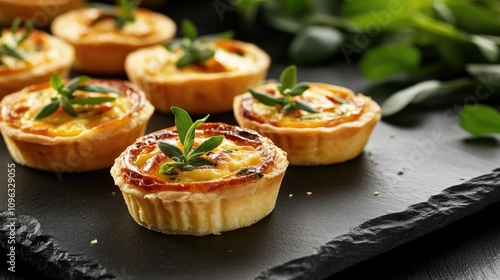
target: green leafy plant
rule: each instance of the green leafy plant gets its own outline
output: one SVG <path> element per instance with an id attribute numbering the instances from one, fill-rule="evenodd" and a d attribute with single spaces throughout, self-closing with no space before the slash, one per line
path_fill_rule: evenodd
<path id="1" fill-rule="evenodd" d="M 102 13 L 99 17 L 94 20 L 94 24 L 106 18 L 110 17 L 114 19 L 115 23 L 115 27 L 118 29 L 122 29 L 126 23 L 130 23 L 135 21 L 134 11 L 139 5 L 141 1 L 125 0 L 118 0 L 117 4 L 119 8 L 117 10 L 114 6 L 105 4 L 92 4 L 91 6 L 99 9 Z"/>
<path id="2" fill-rule="evenodd" d="M 159 172 L 165 175 L 177 175 L 179 170 L 188 171 L 195 169 L 196 167 L 208 165 L 212 166 L 216 165 L 208 159 L 201 157 L 204 154 L 214 149 L 220 145 L 224 139 L 223 135 L 209 137 L 197 147 L 193 149 L 195 137 L 196 128 L 208 119 L 209 115 L 194 122 L 186 111 L 177 107 L 170 107 L 175 117 L 175 123 L 182 146 L 182 150 L 178 147 L 165 141 L 158 141 L 158 147 L 164 154 L 173 160 L 172 162 L 168 162 L 161 165 Z"/>
<path id="3" fill-rule="evenodd" d="M 176 62 L 176 67 L 180 69 L 194 64 L 202 65 L 215 54 L 215 50 L 207 46 L 207 41 L 210 41 L 216 38 L 230 38 L 234 35 L 231 31 L 216 35 L 200 37 L 198 37 L 198 32 L 194 23 L 188 19 L 183 19 L 181 26 L 182 33 L 184 37 L 180 40 L 175 40 L 171 43 L 164 46 L 166 49 L 172 52 L 179 48 L 182 49 L 183 54 Z"/>
<path id="4" fill-rule="evenodd" d="M 249 88 L 249 91 L 255 99 L 264 104 L 270 106 L 280 106 L 284 113 L 287 114 L 297 109 L 312 113 L 317 113 L 319 112 L 305 102 L 299 100 L 295 100 L 293 97 L 303 94 L 309 87 L 309 85 L 302 83 L 296 84 L 297 77 L 297 69 L 295 65 L 290 65 L 281 74 L 280 79 L 280 83 L 277 88 L 279 92 L 284 96 L 282 97 L 276 97 L 262 91 Z"/>
<path id="5" fill-rule="evenodd" d="M 2 29 L 0 29 L 0 65 L 4 65 L 2 58 L 2 56 L 6 56 L 15 58 L 24 61 L 24 55 L 18 48 L 29 36 L 33 30 L 33 24 L 31 21 L 27 21 L 22 32 L 18 32 L 22 21 L 20 18 L 15 18 L 12 24 L 10 29 L 13 37 L 13 42 L 9 43 L 5 42 L 2 38 Z"/>
<path id="6" fill-rule="evenodd" d="M 500 68 L 500 3 L 495 0 L 442 0 L 408 1 L 379 0 L 375 1 L 357 0 L 332 1 L 320 0 L 243 0 L 236 3 L 236 10 L 241 13 L 246 20 L 255 20 L 258 10 L 260 17 L 269 25 L 293 36 L 289 46 L 290 59 L 299 63 L 311 63 L 322 62 L 336 54 L 341 54 L 349 63 L 354 59 L 358 59 L 361 72 L 366 78 L 374 82 L 382 82 L 395 77 L 401 78 L 413 85 L 392 93 L 382 104 L 382 116 L 390 116 L 403 110 L 410 104 L 414 104 L 433 98 L 447 98 L 452 94 L 474 90 L 481 86 L 496 89 L 490 92 L 499 92 L 498 79 L 487 78 L 491 76 L 499 77 Z M 484 114 L 480 109 L 476 114 Z"/>
<path id="7" fill-rule="evenodd" d="M 459 120 L 460 125 L 466 130 L 470 133 L 475 136 L 482 136 L 496 133 L 500 133 L 500 112 L 492 107 L 483 105 L 466 105 L 462 110 Z"/>
<path id="8" fill-rule="evenodd" d="M 117 98 L 111 97 L 89 97 L 77 98 L 74 94 L 76 90 L 99 93 L 111 93 L 122 94 L 117 89 L 101 84 L 82 84 L 91 78 L 87 76 L 79 76 L 72 79 L 67 83 L 65 84 L 61 76 L 57 72 L 51 77 L 50 84 L 51 88 L 57 91 L 59 96 L 51 98 L 51 102 L 43 107 L 35 116 L 35 120 L 40 120 L 49 116 L 55 112 L 61 107 L 68 115 L 76 117 L 78 114 L 73 105 L 94 105 L 113 101 Z"/>

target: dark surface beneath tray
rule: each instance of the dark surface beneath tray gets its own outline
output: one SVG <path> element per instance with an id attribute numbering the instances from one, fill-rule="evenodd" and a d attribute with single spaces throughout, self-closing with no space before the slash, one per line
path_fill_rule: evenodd
<path id="1" fill-rule="evenodd" d="M 267 217 L 253 226 L 216 236 L 197 237 L 164 235 L 146 229 L 136 224 L 129 215 L 118 188 L 114 184 L 108 170 L 77 174 L 44 172 L 16 165 L 16 214 L 33 215 L 40 223 L 44 232 L 55 237 L 62 249 L 96 261 L 111 273 L 144 279 L 232 279 L 312 277 L 322 278 L 415 239 L 454 221 L 474 213 L 489 205 L 500 200 L 498 171 L 500 155 L 500 143 L 498 137 L 472 139 L 458 127 L 455 110 L 436 105 L 433 110 L 416 112 L 411 110 L 377 125 L 363 154 L 351 161 L 337 165 L 314 167 L 290 167 L 285 176 L 275 210 Z M 332 83 L 371 94 L 380 101 L 393 90 L 389 85 L 368 88 L 368 82 L 361 78 L 354 64 L 348 64 L 341 57 L 330 65 L 299 67 L 299 81 Z M 204 16 L 194 17 L 202 27 L 201 33 L 214 32 L 227 27 L 229 22 L 210 19 L 218 16 L 211 6 L 205 4 L 196 12 L 188 12 L 180 4 L 167 13 L 179 22 L 180 18 L 206 11 Z M 280 49 L 269 39 L 261 38 L 259 44 L 276 58 L 267 77 L 275 79 L 287 64 Z M 174 119 L 168 115 L 155 113 L 148 127 L 148 132 L 171 126 Z M 0 166 L 6 167 L 12 161 L 2 140 L 0 144 Z M 210 116 L 210 121 L 220 121 L 235 124 L 233 116 L 228 113 Z M 0 190 L 1 211 L 5 209 L 7 199 L 6 188 Z M 1 171 L 0 182 L 6 182 L 6 173 Z M 99 240 L 95 246 L 89 243 L 94 239 Z"/>

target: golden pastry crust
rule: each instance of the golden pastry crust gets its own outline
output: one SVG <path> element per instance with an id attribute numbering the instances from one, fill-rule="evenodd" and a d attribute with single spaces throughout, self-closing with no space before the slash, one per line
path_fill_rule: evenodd
<path id="1" fill-rule="evenodd" d="M 258 86 L 266 76 L 270 61 L 269 55 L 253 44 L 224 39 L 214 42 L 213 46 L 216 50 L 214 57 L 208 60 L 205 66 L 194 65 L 176 70 L 175 63 L 181 53 L 177 52 L 173 53 L 168 51 L 163 46 L 155 46 L 139 50 L 130 54 L 127 58 L 125 66 L 129 79 L 145 91 L 148 98 L 159 112 L 171 113 L 170 106 L 178 106 L 193 114 L 218 113 L 232 111 L 232 99 L 237 95 L 247 91 L 248 86 Z"/>
<path id="2" fill-rule="evenodd" d="M 171 159 L 159 153 L 156 144 L 158 140 L 177 142 L 177 131 L 173 128 L 164 129 L 140 138 L 117 158 L 111 172 L 116 184 L 120 188 L 131 215 L 137 223 L 150 229 L 168 234 L 199 235 L 217 234 L 251 225 L 268 215 L 274 208 L 282 179 L 288 165 L 286 154 L 268 139 L 252 131 L 220 123 L 207 123 L 199 126 L 196 132 L 196 138 L 206 138 L 216 135 L 224 135 L 225 139 L 221 145 L 206 156 L 216 163 L 215 167 L 201 168 L 190 171 L 182 171 L 177 175 L 162 175 L 157 172 L 160 164 Z M 152 154 L 143 164 L 141 157 Z"/>
<path id="3" fill-rule="evenodd" d="M 52 33 L 71 44 L 75 48 L 76 54 L 76 58 L 74 69 L 80 72 L 102 74 L 125 74 L 124 65 L 126 56 L 131 52 L 141 48 L 153 45 L 167 43 L 174 37 L 176 30 L 176 25 L 171 19 L 164 15 L 147 10 L 139 8 L 135 10 L 134 15 L 136 19 L 133 23 L 126 23 L 124 27 L 120 30 L 115 28 L 115 24 L 113 19 L 104 19 L 95 24 L 94 21 L 102 14 L 97 8 L 82 8 L 70 11 L 55 18 L 51 26 Z"/>
<path id="4" fill-rule="evenodd" d="M 25 55 L 26 62 L 13 58 L 3 58 L 4 65 L 0 65 L 0 99 L 6 95 L 20 90 L 30 85 L 42 83 L 48 81 L 53 74 L 57 72 L 63 77 L 67 77 L 74 61 L 74 50 L 70 45 L 63 41 L 42 31 L 33 30 L 26 41 L 20 45 Z M 2 38 L 12 37 L 9 29 L 4 29 Z"/>
<path id="5" fill-rule="evenodd" d="M 297 99 L 307 102 L 321 113 L 315 114 L 298 111 L 292 112 L 288 115 L 283 115 L 274 107 L 264 105 L 255 100 L 249 92 L 235 98 L 233 107 L 236 120 L 241 127 L 252 129 L 271 139 L 276 145 L 286 151 L 291 165 L 325 165 L 343 162 L 354 158 L 362 152 L 376 123 L 380 120 L 380 106 L 369 97 L 359 94 L 355 95 L 351 90 L 327 84 L 309 83 L 310 88 Z M 269 84 L 256 88 L 277 95 L 276 84 Z"/>
<path id="6" fill-rule="evenodd" d="M 66 172 L 77 172 L 102 169 L 111 166 L 118 155 L 139 136 L 143 135 L 147 124 L 154 111 L 153 106 L 147 101 L 143 92 L 131 83 L 117 80 L 91 80 L 87 83 L 105 84 L 120 90 L 123 94 L 112 103 L 108 102 L 90 107 L 83 107 L 78 110 L 82 112 L 77 119 L 66 115 L 60 108 L 53 115 L 38 121 L 34 121 L 33 117 L 44 104 L 36 101 L 41 92 L 49 91 L 48 83 L 28 87 L 20 91 L 7 96 L 0 103 L 0 129 L 10 154 L 17 163 L 42 170 Z M 114 108 L 115 104 L 120 105 L 119 109 Z"/>
<path id="7" fill-rule="evenodd" d="M 10 25 L 16 17 L 20 17 L 24 19 L 31 19 L 36 26 L 47 26 L 52 20 L 52 19 L 58 15 L 80 6 L 87 1 L 84 0 L 0 0 L 0 25 Z"/>

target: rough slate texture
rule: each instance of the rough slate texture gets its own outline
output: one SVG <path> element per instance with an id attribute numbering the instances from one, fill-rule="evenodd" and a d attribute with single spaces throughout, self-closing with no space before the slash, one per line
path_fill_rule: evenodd
<path id="1" fill-rule="evenodd" d="M 316 254 L 291 261 L 287 263 L 264 272 L 257 278 L 262 279 L 321 279 L 346 268 L 364 259 L 368 259 L 389 249 L 405 243 L 454 221 L 464 216 L 477 211 L 498 200 L 500 196 L 500 169 L 496 169 L 493 173 L 484 175 L 463 183 L 449 188 L 440 194 L 433 196 L 426 202 L 413 205 L 403 212 L 389 214 L 370 220 L 351 230 L 348 234 L 342 235 L 321 247 Z M 114 275 L 107 273 L 105 268 L 93 261 L 80 256 L 70 254 L 62 250 L 55 239 L 51 236 L 43 233 L 37 220 L 33 217 L 22 215 L 16 219 L 16 240 L 17 256 L 48 276 L 58 279 L 117 279 Z M 8 213 L 4 212 L 0 214 L 0 244 L 4 249 L 8 248 L 7 240 L 10 229 L 8 225 Z"/>
<path id="2" fill-rule="evenodd" d="M 338 237 L 319 248 L 316 254 L 294 260 L 263 272 L 257 279 L 321 279 L 340 271 L 362 260 L 368 259 L 390 249 L 410 241 L 479 210 L 497 201 L 500 196 L 500 169 L 495 169 L 493 173 L 484 175 L 458 185 L 450 187 L 440 194 L 432 196 L 428 201 L 411 206 L 403 212 L 389 214 L 368 221 L 353 229 L 347 234 Z"/>
<path id="3" fill-rule="evenodd" d="M 113 279 L 117 279 L 114 275 L 107 273 L 105 269 L 94 261 L 86 259 L 85 257 L 71 254 L 61 249 L 57 242 L 51 235 L 45 234 L 41 231 L 40 223 L 33 217 L 25 215 L 20 215 L 15 221 L 16 256 L 53 279 L 94 279 L 98 280 Z M 8 211 L 0 213 L 0 245 L 5 249 L 9 248 L 8 239 L 11 229 Z"/>

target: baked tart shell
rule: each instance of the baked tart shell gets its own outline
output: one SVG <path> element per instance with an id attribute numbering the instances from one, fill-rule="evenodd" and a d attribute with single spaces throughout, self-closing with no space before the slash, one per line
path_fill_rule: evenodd
<path id="1" fill-rule="evenodd" d="M 87 1 L 84 0 L 0 0 L 0 25 L 10 25 L 16 17 L 20 17 L 24 19 L 31 19 L 36 26 L 45 26 L 49 24 L 55 16 L 63 13 L 80 6 Z"/>
<path id="2" fill-rule="evenodd" d="M 151 52 L 164 51 L 162 46 L 156 46 L 139 50 L 130 54 L 127 58 L 125 65 L 126 71 L 130 80 L 144 90 L 149 100 L 155 107 L 157 111 L 165 113 L 171 113 L 170 106 L 178 106 L 190 113 L 195 114 L 217 113 L 228 112 L 232 110 L 232 101 L 234 97 L 247 91 L 249 86 L 257 86 L 265 79 L 270 62 L 270 57 L 262 50 L 253 44 L 243 43 L 245 50 L 256 57 L 254 66 L 251 71 L 236 71 L 213 73 L 202 73 L 195 75 L 191 74 L 185 76 L 178 74 L 170 76 L 155 77 L 149 76 L 144 72 L 145 64 L 145 57 Z"/>
<path id="3" fill-rule="evenodd" d="M 138 36 L 123 34 L 114 34 L 114 36 L 100 36 L 97 34 L 90 35 L 84 39 L 74 39 L 73 30 L 66 28 L 78 17 L 82 10 L 78 9 L 70 11 L 55 18 L 51 26 L 52 33 L 66 41 L 74 47 L 75 51 L 75 62 L 73 68 L 78 72 L 95 74 L 112 75 L 125 74 L 124 63 L 128 54 L 138 49 L 158 44 L 168 43 L 175 35 L 176 29 L 175 22 L 166 16 L 161 14 L 152 12 L 148 10 L 138 8 L 136 12 L 148 15 L 157 21 L 156 26 L 163 26 L 155 32 L 146 36 Z"/>
<path id="4" fill-rule="evenodd" d="M 144 133 L 148 122 L 154 111 L 154 107 L 146 100 L 142 91 L 130 83 L 121 81 L 102 81 L 125 92 L 133 92 L 135 105 L 131 112 L 118 118 L 103 123 L 74 136 L 57 136 L 53 137 L 26 132 L 10 125 L 5 119 L 0 119 L 0 130 L 9 152 L 14 161 L 22 165 L 47 171 L 66 172 L 79 172 L 103 169 L 112 166 L 117 156 L 128 146 Z M 0 104 L 1 109 L 7 111 L 12 107 L 11 100 L 15 100 L 17 96 L 31 93 L 39 89 L 48 88 L 48 84 L 31 86 L 10 95 L 2 100 Z"/>
<path id="5" fill-rule="evenodd" d="M 380 108 L 378 104 L 369 97 L 358 93 L 356 96 L 365 100 L 365 107 L 361 115 L 356 120 L 339 124 L 331 127 L 298 128 L 292 127 L 280 127 L 272 125 L 268 123 L 262 123 L 245 117 L 242 106 L 242 99 L 251 97 L 251 93 L 246 93 L 238 96 L 234 100 L 234 116 L 240 126 L 246 128 L 254 130 L 269 138 L 278 146 L 286 152 L 291 165 L 303 166 L 335 164 L 350 160 L 361 154 L 369 139 L 373 129 L 380 119 Z M 320 84 L 323 86 L 329 87 L 337 91 L 342 91 L 354 94 L 348 89 L 330 85 Z"/>
<path id="6" fill-rule="evenodd" d="M 47 40 L 51 47 L 56 48 L 59 53 L 57 59 L 52 60 L 49 62 L 38 65 L 25 70 L 2 73 L 0 76 L 0 99 L 5 95 L 16 92 L 26 87 L 47 82 L 53 74 L 57 72 L 64 78 L 68 77 L 74 61 L 75 59 L 75 52 L 71 45 L 60 39 L 40 31 L 32 31 L 35 32 L 42 33 L 45 40 Z"/>
<path id="7" fill-rule="evenodd" d="M 236 184 L 217 181 L 218 187 L 212 188 L 209 181 L 203 190 L 196 189 L 185 183 L 186 191 L 168 189 L 168 181 L 163 189 L 152 191 L 147 191 L 135 184 L 126 181 L 127 175 L 123 174 L 125 152 L 115 161 L 115 165 L 111 169 L 111 174 L 122 193 L 130 214 L 137 223 L 149 229 L 168 234 L 201 236 L 229 231 L 249 226 L 255 223 L 270 214 L 275 206 L 281 183 L 288 165 L 285 153 L 277 147 L 268 139 L 262 137 L 275 153 L 273 165 L 264 172 L 263 176 L 249 180 L 242 180 Z"/>

